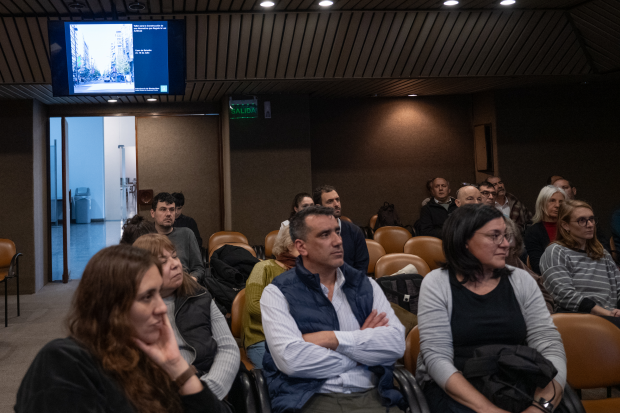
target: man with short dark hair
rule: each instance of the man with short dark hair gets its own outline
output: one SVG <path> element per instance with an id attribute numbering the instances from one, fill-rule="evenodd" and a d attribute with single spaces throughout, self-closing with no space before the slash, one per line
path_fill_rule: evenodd
<path id="1" fill-rule="evenodd" d="M 172 195 L 175 199 L 175 217 L 174 226 L 175 228 L 184 227 L 189 228 L 195 235 L 199 247 L 202 247 L 202 240 L 196 221 L 192 218 L 183 214 L 182 211 L 184 206 L 185 200 L 183 193 L 172 193 Z"/>
<path id="2" fill-rule="evenodd" d="M 272 413 L 292 412 L 313 413 L 331 411 L 358 411 L 368 413 L 385 413 L 388 407 L 402 404 L 404 398 L 393 386 L 393 364 L 405 353 L 404 329 L 377 283 L 366 276 L 366 271 L 359 271 L 344 263 L 343 241 L 339 235 L 340 227 L 330 208 L 313 206 L 302 210 L 292 217 L 290 227 L 291 236 L 300 255 L 295 267 L 278 276 L 264 290 L 260 301 L 262 323 L 267 344 L 263 364 L 263 370 L 270 394 Z"/>
<path id="3" fill-rule="evenodd" d="M 456 196 L 455 203 L 457 207 L 468 204 L 478 204 L 482 203 L 482 196 L 479 190 L 475 186 L 471 185 L 466 185 L 457 190 Z"/>
<path id="4" fill-rule="evenodd" d="M 173 228 L 175 213 L 175 198 L 169 193 L 163 192 L 158 194 L 154 197 L 152 202 L 151 217 L 154 218 L 155 228 L 159 234 L 166 235 L 175 246 L 177 255 L 186 271 L 198 281 L 202 280 L 205 274 L 205 270 L 202 262 L 200 250 L 195 236 L 191 230 L 187 228 Z"/>
<path id="5" fill-rule="evenodd" d="M 507 192 L 503 182 L 499 176 L 492 176 L 486 179 L 487 181 L 492 184 L 497 192 L 497 196 L 495 200 L 495 207 L 503 213 L 505 217 L 510 218 L 515 223 L 522 233 L 525 231 L 526 227 L 532 224 L 532 215 L 522 203 L 513 195 Z"/>
<path id="6" fill-rule="evenodd" d="M 369 255 L 364 235 L 359 227 L 345 220 L 341 220 L 341 200 L 335 188 L 329 185 L 324 185 L 315 189 L 313 193 L 313 199 L 316 205 L 321 205 L 327 207 L 332 208 L 335 216 L 340 227 L 340 236 L 342 237 L 344 253 L 344 261 L 351 266 L 362 271 L 367 271 L 369 260 Z"/>
<path id="7" fill-rule="evenodd" d="M 494 207 L 495 205 L 495 199 L 497 195 L 497 191 L 495 189 L 494 185 L 485 180 L 479 184 L 479 189 L 482 196 L 482 203 Z"/>
<path id="8" fill-rule="evenodd" d="M 441 239 L 443 225 L 447 219 L 450 213 L 454 211 L 457 207 L 453 199 L 450 195 L 450 185 L 448 181 L 443 178 L 438 177 L 433 180 L 431 186 L 432 199 L 422 207 L 420 214 L 419 226 L 421 230 L 421 235 L 437 237 Z"/>
<path id="9" fill-rule="evenodd" d="M 568 201 L 569 200 L 574 200 L 577 192 L 576 188 L 571 184 L 571 182 L 563 178 L 558 178 L 560 179 L 555 180 L 553 184 L 556 187 L 563 189 L 567 196 Z"/>

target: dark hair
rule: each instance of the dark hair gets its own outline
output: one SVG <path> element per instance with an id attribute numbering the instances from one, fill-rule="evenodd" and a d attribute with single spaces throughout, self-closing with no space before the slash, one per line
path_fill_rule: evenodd
<path id="1" fill-rule="evenodd" d="M 154 212 L 157 208 L 157 203 L 162 202 L 166 204 L 175 204 L 176 200 L 175 199 L 170 193 L 165 192 L 161 192 L 154 196 L 154 197 L 152 201 L 152 209 Z"/>
<path id="2" fill-rule="evenodd" d="M 150 221 L 139 215 L 135 215 L 124 224 L 122 230 L 122 236 L 119 244 L 133 245 L 136 239 L 143 235 L 152 233 L 156 233 L 156 229 L 154 223 Z"/>
<path id="3" fill-rule="evenodd" d="M 318 187 L 314 190 L 312 198 L 313 198 L 313 202 L 318 205 L 322 205 L 322 194 L 325 193 L 331 192 L 336 190 L 333 186 L 329 185 L 323 185 L 319 187 Z"/>
<path id="4" fill-rule="evenodd" d="M 479 188 L 483 186 L 487 187 L 494 188 L 494 185 L 487 180 L 483 180 L 478 186 Z"/>
<path id="5" fill-rule="evenodd" d="M 553 185 L 554 182 L 559 179 L 565 179 L 562 176 L 558 175 L 552 175 L 547 178 L 547 185 Z M 554 180 L 553 179 L 554 177 L 558 177 L 558 179 Z"/>
<path id="6" fill-rule="evenodd" d="M 434 179 L 433 177 L 433 179 L 429 179 L 426 183 L 426 189 L 429 196 L 432 196 L 432 186 Z"/>
<path id="7" fill-rule="evenodd" d="M 503 213 L 491 206 L 480 204 L 469 204 L 461 207 L 452 212 L 444 224 L 442 232 L 444 255 L 445 253 L 446 261 L 442 268 L 463 276 L 462 285 L 470 281 L 476 282 L 483 274 L 483 267 L 479 260 L 471 253 L 467 247 L 467 242 L 473 237 L 475 232 L 492 220 L 499 218 L 504 218 Z M 503 275 L 510 275 L 511 271 L 505 267 L 501 269 L 495 269 L 493 277 L 496 278 Z"/>
<path id="8" fill-rule="evenodd" d="M 306 218 L 309 216 L 325 215 L 323 216 L 334 216 L 334 209 L 329 207 L 317 206 L 311 206 L 300 211 L 291 218 L 289 226 L 290 234 L 292 241 L 295 242 L 298 238 L 305 241 L 308 234 L 308 227 L 306 224 Z"/>
<path id="9" fill-rule="evenodd" d="M 313 195 L 307 194 L 309 193 L 301 192 L 303 193 L 298 193 L 294 198 L 291 209 L 291 211 L 289 219 L 296 213 L 295 208 L 296 207 L 298 207 L 302 200 L 307 197 L 314 200 L 312 196 Z"/>
<path id="10" fill-rule="evenodd" d="M 175 206 L 178 207 L 183 207 L 185 202 L 185 198 L 182 192 L 176 192 L 171 194 L 175 199 Z"/>

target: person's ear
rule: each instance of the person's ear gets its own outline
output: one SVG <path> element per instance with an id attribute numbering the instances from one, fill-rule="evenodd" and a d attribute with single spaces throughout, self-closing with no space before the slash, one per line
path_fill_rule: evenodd
<path id="1" fill-rule="evenodd" d="M 461 205 L 461 201 L 457 198 L 456 200 L 455 198 L 455 203 L 457 207 L 460 207 Z"/>
<path id="2" fill-rule="evenodd" d="M 574 197 L 575 197 L 577 192 L 575 187 L 572 188 L 572 189 Z"/>
<path id="3" fill-rule="evenodd" d="M 570 233 L 570 229 L 569 224 L 562 220 L 561 222 L 560 220 L 560 224 L 564 230 Z"/>
<path id="4" fill-rule="evenodd" d="M 152 218 L 155 218 L 155 212 L 152 208 L 150 211 L 150 213 Z"/>
<path id="5" fill-rule="evenodd" d="M 299 254 L 303 256 L 307 256 L 308 254 L 308 252 L 305 247 L 305 243 L 303 240 L 299 239 L 298 239 L 296 240 L 295 241 L 295 247 L 299 253 Z"/>

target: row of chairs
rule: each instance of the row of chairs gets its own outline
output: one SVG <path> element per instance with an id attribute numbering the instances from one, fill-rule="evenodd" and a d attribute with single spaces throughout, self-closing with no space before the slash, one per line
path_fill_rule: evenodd
<path id="1" fill-rule="evenodd" d="M 445 261 L 445 256 L 443 252 L 443 244 L 441 240 L 435 237 L 421 236 L 408 238 L 399 248 L 394 248 L 395 245 L 400 245 L 400 241 L 395 241 L 402 230 L 408 233 L 408 231 L 399 227 L 382 227 L 376 232 L 382 236 L 377 241 L 377 237 L 373 240 L 366 239 L 367 246 L 370 258 L 367 274 L 375 274 L 376 278 L 387 274 L 382 272 L 387 262 L 395 262 L 390 266 L 390 270 L 400 264 L 405 263 L 399 269 L 410 263 L 415 265 L 421 275 L 425 275 L 420 270 L 414 262 L 405 262 L 407 255 L 420 257 L 426 264 L 429 272 L 435 269 L 439 268 L 440 264 Z M 396 234 L 397 236 L 390 238 L 390 234 Z M 383 229 L 385 232 L 381 233 Z"/>

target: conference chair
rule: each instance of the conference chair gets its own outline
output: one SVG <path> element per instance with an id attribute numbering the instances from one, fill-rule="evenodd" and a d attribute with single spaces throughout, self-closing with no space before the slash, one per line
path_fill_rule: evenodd
<path id="1" fill-rule="evenodd" d="M 234 338 L 242 341 L 243 321 L 243 317 L 245 310 L 245 289 L 242 289 L 236 296 L 232 304 L 231 313 L 231 331 Z M 247 356 L 245 348 L 241 345 L 240 350 L 241 360 L 248 370 L 252 370 L 254 366 L 250 359 Z"/>
<path id="2" fill-rule="evenodd" d="M 406 369 L 410 372 L 415 375 L 417 367 L 417 361 L 420 350 L 420 342 L 419 344 L 420 337 L 419 330 L 418 326 L 415 326 L 406 337 L 406 347 L 404 357 L 404 365 Z"/>
<path id="3" fill-rule="evenodd" d="M 445 262 L 445 256 L 443 250 L 443 244 L 441 239 L 435 237 L 425 236 L 418 236 L 408 240 L 404 247 L 404 253 L 417 255 L 426 261 L 431 271 L 438 268 L 442 262 Z"/>
<path id="4" fill-rule="evenodd" d="M 16 248 L 14 242 L 8 239 L 0 239 L 0 282 L 4 283 L 5 297 L 5 327 L 8 327 L 8 279 L 12 278 L 16 278 L 17 308 L 17 315 L 20 316 L 19 287 L 19 266 L 18 259 L 22 254 L 16 252 Z"/>
<path id="5" fill-rule="evenodd" d="M 369 224 L 370 229 L 374 231 L 375 226 L 378 218 L 378 214 L 374 214 L 370 219 Z"/>
<path id="6" fill-rule="evenodd" d="M 243 248 L 250 252 L 254 257 L 257 257 L 256 250 L 255 252 L 254 248 L 246 243 L 236 242 L 225 242 L 214 246 L 209 255 L 209 260 L 214 252 L 225 245 L 231 245 Z"/>
<path id="7" fill-rule="evenodd" d="M 390 254 L 383 255 L 376 263 L 375 268 L 375 278 L 377 279 L 384 276 L 388 276 L 393 274 L 410 264 L 414 265 L 421 276 L 424 276 L 430 272 L 430 270 L 426 262 L 421 258 L 414 255 L 402 253 L 394 253 Z"/>
<path id="8" fill-rule="evenodd" d="M 557 313 L 552 315 L 553 320 L 561 335 L 567 359 L 567 381 L 572 388 L 578 389 L 607 388 L 620 385 L 620 330 L 613 324 L 603 318 L 589 314 Z M 595 400 L 582 400 L 581 402 L 587 413 L 611 412 L 620 412 L 620 398 L 612 398 L 608 389 L 608 398 Z"/>
<path id="9" fill-rule="evenodd" d="M 266 259 L 270 259 L 274 258 L 273 256 L 273 252 L 272 252 L 275 241 L 279 232 L 279 230 L 274 230 L 269 233 L 265 238 L 264 251 L 265 249 L 265 257 Z"/>
<path id="10" fill-rule="evenodd" d="M 353 223 L 353 221 L 349 218 L 345 216 L 340 216 L 340 219 L 343 220 L 347 221 L 351 223 Z"/>
<path id="11" fill-rule="evenodd" d="M 386 254 L 384 248 L 377 242 L 369 239 L 365 239 L 369 255 L 369 263 L 367 271 L 367 274 L 375 274 L 375 265 L 378 259 Z"/>
<path id="12" fill-rule="evenodd" d="M 374 240 L 380 243 L 388 254 L 393 253 L 403 253 L 405 244 L 412 236 L 410 232 L 404 228 L 396 226 L 386 226 L 378 229 L 374 234 Z"/>
<path id="13" fill-rule="evenodd" d="M 225 231 L 221 231 L 215 233 L 211 235 L 208 241 L 208 256 L 210 257 L 215 246 L 221 246 L 221 244 L 236 243 L 242 243 L 249 244 L 248 240 L 246 236 L 239 232 Z"/>

